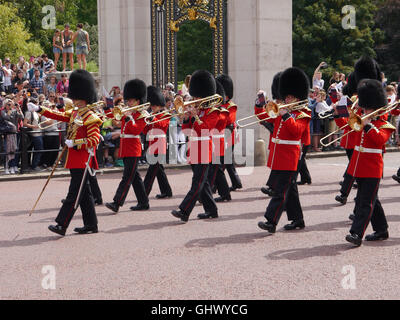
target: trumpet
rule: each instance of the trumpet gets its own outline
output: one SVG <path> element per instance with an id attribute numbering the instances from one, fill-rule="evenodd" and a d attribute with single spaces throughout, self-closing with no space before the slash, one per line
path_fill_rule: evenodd
<path id="1" fill-rule="evenodd" d="M 190 106 L 194 106 L 199 109 L 207 109 L 212 108 L 218 106 L 222 104 L 223 98 L 217 94 L 215 95 L 200 99 L 186 102 L 184 102 L 181 96 L 176 97 L 174 101 L 172 110 L 166 110 L 158 114 L 162 114 L 165 113 L 166 117 L 153 121 L 148 121 L 147 118 L 151 118 L 156 115 L 151 115 L 144 120 L 149 125 L 157 123 L 165 120 L 170 119 L 176 116 L 182 116 L 186 113 L 191 111 L 185 109 Z M 172 113 L 168 115 L 169 112 L 173 112 Z"/>
<path id="2" fill-rule="evenodd" d="M 318 113 L 318 118 L 322 120 L 325 119 L 326 119 L 332 116 L 335 111 L 333 110 L 329 110 L 331 111 L 327 111 Z"/>
<path id="3" fill-rule="evenodd" d="M 120 121 L 123 117 L 125 113 L 133 111 L 142 111 L 147 109 L 150 107 L 150 103 L 146 103 L 144 104 L 131 107 L 128 107 L 123 104 L 118 105 L 114 107 L 113 112 L 114 118 L 118 121 Z"/>
<path id="4" fill-rule="evenodd" d="M 274 119 L 278 117 L 280 109 L 287 108 L 291 110 L 289 111 L 298 111 L 306 108 L 309 104 L 308 99 L 306 99 L 301 101 L 283 105 L 279 105 L 272 101 L 269 101 L 265 107 L 265 111 L 259 114 L 253 115 L 237 120 L 236 122 L 237 126 L 242 128 L 250 126 L 270 119 Z M 258 120 L 242 125 L 240 124 L 245 121 L 253 118 L 258 118 Z M 260 119 L 257 117 L 264 115 L 268 113 L 268 118 L 264 119 Z"/>
<path id="5" fill-rule="evenodd" d="M 325 147 L 329 146 L 334 143 L 353 132 L 359 132 L 363 130 L 364 126 L 363 122 L 367 119 L 371 118 L 375 116 L 379 117 L 385 115 L 385 114 L 394 110 L 397 108 L 400 101 L 396 101 L 378 109 L 362 117 L 358 115 L 351 111 L 348 123 L 331 133 L 327 135 L 320 140 L 321 145 Z M 352 129 L 341 136 L 333 140 L 328 143 L 324 143 L 323 141 L 332 136 L 343 130 L 348 127 Z M 357 101 L 356 100 L 355 105 Z"/>

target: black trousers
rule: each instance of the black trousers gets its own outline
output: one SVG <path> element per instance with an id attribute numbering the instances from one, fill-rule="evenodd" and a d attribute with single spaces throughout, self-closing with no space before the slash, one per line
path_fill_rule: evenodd
<path id="1" fill-rule="evenodd" d="M 46 136 L 46 134 L 43 138 L 43 148 L 45 151 L 48 150 L 52 150 L 59 149 L 60 145 L 60 140 L 59 136 Z M 55 152 L 43 152 L 41 158 L 41 163 L 39 164 L 44 164 L 48 167 L 52 167 L 58 156 L 58 151 L 53 151 Z"/>
<path id="2" fill-rule="evenodd" d="M 286 209 L 288 220 L 292 221 L 301 220 L 303 219 L 303 214 L 301 206 L 299 199 L 299 195 L 296 180 L 298 175 L 297 171 L 283 171 L 273 170 L 272 174 L 275 178 L 276 183 L 274 189 L 274 193 L 270 201 L 266 210 L 265 217 L 271 224 L 277 225 L 281 216 L 283 211 Z"/>
<path id="3" fill-rule="evenodd" d="M 388 226 L 384 211 L 378 197 L 378 191 L 380 182 L 380 178 L 357 178 L 358 189 L 355 210 L 355 217 L 350 232 L 358 235 L 362 238 L 364 235 L 370 221 L 375 232 L 383 232 L 387 230 Z"/>
<path id="4" fill-rule="evenodd" d="M 220 158 L 220 164 L 211 164 L 210 166 L 209 181 L 211 189 L 215 186 L 217 190 L 219 195 L 224 198 L 230 196 L 230 190 L 224 172 L 224 158 L 222 155 Z"/>
<path id="5" fill-rule="evenodd" d="M 123 206 L 125 202 L 130 186 L 132 186 L 136 196 L 139 205 L 147 205 L 149 202 L 142 179 L 137 169 L 138 163 L 140 157 L 127 157 L 123 159 L 124 167 L 123 176 L 115 195 L 113 199 L 114 203 L 119 206 Z"/>
<path id="6" fill-rule="evenodd" d="M 351 158 L 354 151 L 354 149 L 346 149 L 346 154 L 348 158 L 349 162 L 344 173 L 343 178 L 342 185 L 340 191 L 341 195 L 345 197 L 349 197 L 347 196 L 349 195 L 355 180 L 355 178 L 349 174 L 347 172 L 348 168 L 350 164 Z"/>
<path id="7" fill-rule="evenodd" d="M 205 212 L 213 213 L 217 213 L 218 211 L 215 201 L 214 201 L 209 181 L 210 164 L 192 164 L 191 166 L 193 173 L 191 188 L 190 190 L 180 205 L 179 208 L 182 212 L 188 216 L 190 215 L 199 197 L 202 202 Z"/>
<path id="8" fill-rule="evenodd" d="M 145 190 L 147 195 L 149 195 L 151 191 L 156 177 L 159 185 L 160 191 L 161 194 L 165 194 L 169 196 L 172 196 L 172 190 L 165 172 L 163 165 L 159 162 L 150 165 L 146 174 L 144 181 Z"/>
<path id="9" fill-rule="evenodd" d="M 228 173 L 232 183 L 232 187 L 235 188 L 242 188 L 242 184 L 239 176 L 237 173 L 235 166 L 233 157 L 234 153 L 234 145 L 231 146 L 231 147 L 226 150 L 226 155 L 230 157 L 230 161 L 231 163 L 226 164 L 226 160 L 224 163 L 225 163 L 225 167 Z"/>
<path id="10" fill-rule="evenodd" d="M 93 197 L 95 201 L 101 201 L 102 199 L 102 194 L 99 186 L 98 181 L 96 176 L 91 176 L 89 173 L 88 177 L 91 190 Z"/>
<path id="11" fill-rule="evenodd" d="M 308 152 L 311 146 L 309 145 L 307 146 L 303 145 L 302 149 L 302 153 L 301 157 L 299 161 L 298 168 L 301 182 L 311 182 L 311 176 L 307 166 L 306 159 L 307 152 Z"/>
<path id="12" fill-rule="evenodd" d="M 83 177 L 85 169 L 70 169 L 71 178 L 69 190 L 66 198 L 55 221 L 60 225 L 66 228 L 68 227 L 75 213 L 74 207 L 78 194 L 79 190 Z M 83 187 L 79 204 L 82 212 L 82 216 L 83 220 L 85 226 L 97 226 L 97 220 L 93 198 L 87 176 L 86 178 Z"/>

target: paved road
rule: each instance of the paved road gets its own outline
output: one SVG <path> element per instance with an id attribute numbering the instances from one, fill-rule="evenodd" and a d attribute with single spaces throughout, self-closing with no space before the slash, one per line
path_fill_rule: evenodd
<path id="1" fill-rule="evenodd" d="M 391 239 L 380 243 L 365 243 L 359 248 L 354 248 L 344 240 L 350 226 L 347 218 L 353 207 L 353 201 L 342 207 L 333 199 L 339 188 L 338 183 L 346 165 L 346 158 L 313 159 L 309 162 L 314 184 L 300 187 L 300 198 L 306 219 L 307 229 L 295 232 L 284 232 L 282 226 L 287 222 L 284 214 L 275 234 L 271 236 L 256 227 L 265 210 L 268 200 L 259 190 L 266 180 L 268 170 L 262 167 L 256 168 L 252 174 L 242 169 L 244 189 L 233 194 L 234 201 L 219 205 L 221 219 L 210 221 L 199 221 L 195 218 L 202 208 L 196 207 L 188 224 L 183 225 L 170 215 L 170 211 L 176 208 L 188 189 L 192 174 L 186 170 L 168 170 L 169 178 L 175 189 L 175 197 L 168 200 L 156 200 L 157 186 L 151 196 L 152 211 L 133 213 L 128 208 L 135 203 L 133 192 L 128 195 L 128 202 L 118 215 L 113 215 L 104 207 L 98 207 L 100 233 L 93 235 L 73 235 L 73 228 L 82 224 L 80 212 L 76 214 L 66 237 L 61 238 L 48 232 L 47 226 L 52 223 L 60 206 L 60 199 L 65 196 L 69 180 L 65 178 L 52 180 L 37 210 L 31 218 L 28 214 L 45 180 L 4 182 L 0 183 L 0 289 L 0 299 L 275 299 L 366 299 L 399 298 L 400 279 L 398 271 L 400 267 L 399 251 L 400 247 L 399 185 L 390 178 L 400 164 L 398 153 L 386 154 L 385 178 L 380 189 L 380 197 L 389 220 Z M 105 200 L 111 200 L 120 178 L 119 174 L 99 177 Z M 55 272 L 55 290 L 42 288 L 54 284 L 48 281 L 52 276 Z M 42 269 L 50 264 L 54 269 Z"/>

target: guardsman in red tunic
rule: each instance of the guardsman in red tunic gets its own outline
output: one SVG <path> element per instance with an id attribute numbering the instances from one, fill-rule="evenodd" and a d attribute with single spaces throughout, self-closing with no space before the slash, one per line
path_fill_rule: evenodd
<path id="1" fill-rule="evenodd" d="M 94 80 L 92 76 L 89 72 L 82 70 L 76 70 L 70 75 L 68 96 L 73 100 L 74 108 L 69 112 L 63 112 L 53 111 L 44 107 L 30 106 L 38 110 L 43 116 L 62 122 L 68 122 L 69 126 L 66 143 L 68 150 L 65 167 L 70 170 L 71 178 L 69 190 L 66 198 L 56 219 L 57 225 L 50 225 L 49 230 L 60 235 L 64 236 L 76 210 L 74 208 L 77 201 L 81 208 L 84 225 L 82 228 L 75 228 L 74 231 L 81 234 L 92 233 L 98 233 L 97 220 L 93 197 L 90 189 L 87 175 L 85 181 L 82 182 L 85 170 L 87 166 L 94 169 L 98 169 L 97 161 L 95 155 L 95 151 L 100 139 L 100 127 L 102 123 L 101 119 L 92 111 L 86 106 L 93 103 L 97 100 Z M 77 199 L 81 183 L 82 185 L 81 199 Z M 88 163 L 90 153 L 92 156 L 90 163 Z"/>
<path id="2" fill-rule="evenodd" d="M 348 83 L 343 89 L 343 94 L 347 95 L 349 101 L 348 106 L 350 106 L 350 102 L 355 103 L 357 99 L 357 87 L 360 81 L 364 79 L 373 79 L 380 80 L 381 74 L 379 66 L 375 60 L 369 57 L 361 57 L 355 64 L 354 72 L 349 75 Z M 343 204 L 346 204 L 348 195 L 349 195 L 353 185 L 353 183 L 355 188 L 358 185 L 354 184 L 355 178 L 348 174 L 347 168 L 343 176 L 344 180 L 341 184 L 340 195 L 335 196 L 335 200 Z M 355 145 L 357 133 L 353 132 L 347 134 L 352 129 L 348 126 L 344 130 L 345 135 L 341 140 L 341 145 L 345 150 L 350 163 Z M 348 118 L 338 117 L 336 113 L 335 120 L 336 124 L 341 127 L 347 123 Z M 358 116 L 362 116 L 362 109 L 357 107 L 352 110 L 349 110 L 349 114 L 354 111 Z"/>
<path id="3" fill-rule="evenodd" d="M 357 132 L 356 145 L 348 169 L 348 173 L 357 179 L 358 187 L 355 209 L 355 215 L 352 226 L 350 230 L 350 234 L 345 237 L 347 241 L 357 246 L 361 245 L 366 229 L 371 220 L 374 233 L 366 236 L 365 240 L 370 241 L 384 240 L 388 238 L 388 226 L 384 211 L 378 197 L 378 192 L 380 181 L 383 175 L 383 148 L 395 129 L 391 124 L 377 116 L 365 117 L 376 110 L 387 105 L 387 99 L 381 82 L 374 79 L 364 79 L 359 84 L 358 88 L 359 106 L 364 109 L 365 113 L 363 124 L 363 130 Z"/>
<path id="4" fill-rule="evenodd" d="M 175 217 L 186 223 L 198 199 L 200 199 L 206 212 L 198 217 L 201 218 L 218 218 L 218 211 L 208 180 L 209 171 L 212 160 L 212 147 L 211 134 L 212 130 L 216 128 L 216 125 L 219 119 L 219 114 L 216 108 L 207 108 L 207 106 L 201 108 L 193 108 L 190 112 L 186 112 L 183 123 L 182 128 L 189 137 L 188 159 L 192 169 L 193 173 L 191 188 L 187 195 L 179 206 L 179 210 L 174 210 L 170 213 Z M 189 92 L 194 100 L 205 98 L 216 94 L 216 84 L 213 75 L 207 71 L 199 70 L 192 74 L 189 88 Z"/>
<path id="5" fill-rule="evenodd" d="M 284 209 L 286 208 L 288 219 L 293 221 L 284 227 L 287 230 L 301 229 L 305 227 L 296 181 L 298 164 L 301 150 L 301 139 L 310 121 L 310 116 L 302 111 L 291 111 L 290 109 L 280 108 L 278 117 L 267 121 L 274 121 L 274 130 L 269 153 L 268 164 L 272 171 L 271 175 L 276 183 L 273 194 L 265 213 L 266 222 L 259 222 L 258 227 L 271 233 L 275 233 L 277 225 Z M 309 91 L 309 83 L 308 78 L 304 72 L 297 68 L 290 68 L 281 73 L 279 89 L 280 96 L 286 104 L 297 102 L 307 99 Z M 268 119 L 268 115 L 259 117 Z"/>
<path id="6" fill-rule="evenodd" d="M 139 160 L 142 153 L 142 147 L 140 134 L 142 133 L 146 125 L 145 118 L 149 114 L 143 110 L 135 110 L 131 112 L 125 113 L 121 120 L 120 148 L 119 153 L 119 158 L 123 158 L 124 168 L 123 176 L 115 195 L 112 203 L 106 203 L 106 207 L 116 213 L 118 212 L 120 207 L 124 205 L 130 186 L 132 186 L 139 204 L 130 208 L 132 211 L 149 210 L 149 200 L 141 177 L 137 169 Z M 127 103 L 127 107 L 132 107 L 141 105 L 146 102 L 147 94 L 147 89 L 146 85 L 141 79 L 130 80 L 125 84 L 123 92 L 125 103 Z M 106 110 L 107 116 L 112 117 L 110 110 Z"/>
<path id="7" fill-rule="evenodd" d="M 215 129 L 211 133 L 213 148 L 213 159 L 212 163 L 210 167 L 209 178 L 209 182 L 212 190 L 215 187 L 218 192 L 219 196 L 214 200 L 217 202 L 231 201 L 231 196 L 230 191 L 224 172 L 225 139 L 225 131 L 229 117 L 229 111 L 224 108 L 225 100 L 225 92 L 221 83 L 216 79 L 217 91 L 216 91 L 223 99 L 222 105 L 218 107 L 216 111 L 219 115 L 219 118 Z"/>
<path id="8" fill-rule="evenodd" d="M 150 85 L 147 89 L 148 97 L 148 101 L 151 105 L 152 113 L 155 115 L 151 121 L 156 123 L 152 124 L 146 125 L 144 132 L 149 143 L 147 158 L 147 161 L 150 165 L 144 180 L 144 184 L 147 195 L 149 195 L 151 191 L 155 178 L 157 177 L 160 190 L 160 194 L 156 195 L 156 199 L 172 198 L 172 190 L 169 183 L 163 166 L 166 162 L 167 144 L 167 132 L 169 127 L 170 115 L 168 112 L 162 112 L 166 104 L 165 99 L 160 89 Z"/>
<path id="9" fill-rule="evenodd" d="M 223 107 L 229 111 L 229 116 L 227 124 L 227 129 L 231 132 L 231 136 L 227 139 L 227 149 L 225 152 L 225 159 L 224 161 L 225 167 L 230 177 L 232 183 L 231 192 L 242 188 L 242 184 L 239 176 L 236 170 L 234 162 L 234 148 L 237 141 L 236 137 L 237 131 L 236 118 L 237 110 L 237 106 L 232 100 L 234 92 L 234 87 L 232 79 L 228 75 L 219 75 L 216 79 L 221 83 L 224 89 L 226 97 L 226 103 Z"/>
<path id="10" fill-rule="evenodd" d="M 392 179 L 400 183 L 400 167 L 395 175 L 392 175 Z M 400 116 L 400 111 L 399 107 L 391 112 L 392 115 L 395 116 Z M 397 94 L 396 101 L 400 101 L 400 82 L 397 87 Z"/>

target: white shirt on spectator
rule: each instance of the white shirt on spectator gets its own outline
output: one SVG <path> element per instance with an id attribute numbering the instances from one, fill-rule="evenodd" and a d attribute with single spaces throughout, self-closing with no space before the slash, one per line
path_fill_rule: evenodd
<path id="1" fill-rule="evenodd" d="M 324 113 L 328 111 L 332 110 L 332 107 L 328 105 L 324 100 L 323 102 L 321 102 L 317 103 L 316 108 L 315 106 L 316 113 Z"/>
<path id="2" fill-rule="evenodd" d="M 10 86 L 12 85 L 11 81 L 12 71 L 11 69 L 8 69 L 6 65 L 3 66 L 4 74 L 4 86 Z"/>
<path id="3" fill-rule="evenodd" d="M 323 89 L 324 87 L 324 81 L 323 79 L 319 79 L 319 81 L 316 77 L 313 81 L 313 87 L 320 87 L 318 88 Z"/>

